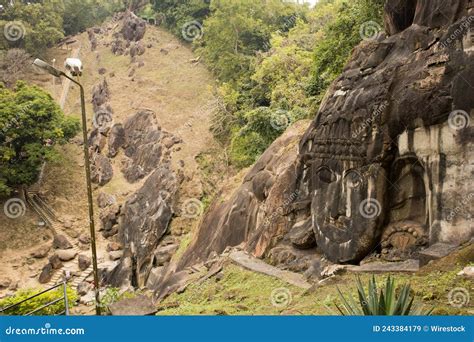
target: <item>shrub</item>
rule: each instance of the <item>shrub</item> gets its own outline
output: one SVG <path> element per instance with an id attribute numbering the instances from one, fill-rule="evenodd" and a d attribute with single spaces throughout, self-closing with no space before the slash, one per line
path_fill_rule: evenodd
<path id="1" fill-rule="evenodd" d="M 385 287 L 378 291 L 375 276 L 372 276 L 368 285 L 368 293 L 366 293 L 359 276 L 357 279 L 358 304 L 350 294 L 346 298 L 338 287 L 337 287 L 342 306 L 334 304 L 341 315 L 364 315 L 368 316 L 373 315 L 430 315 L 433 309 L 425 310 L 422 306 L 414 305 L 414 295 L 413 297 L 410 284 L 404 284 L 399 290 L 395 285 L 395 280 L 390 276 L 386 279 Z"/>
<path id="2" fill-rule="evenodd" d="M 35 310 L 48 303 L 63 297 L 63 286 L 56 289 L 38 296 L 19 305 L 11 309 L 6 310 L 3 314 L 10 315 L 25 315 Z M 16 292 L 14 296 L 0 300 L 0 308 L 4 308 L 22 301 L 43 291 L 42 289 L 24 289 Z M 39 311 L 34 315 L 56 315 L 62 313 L 65 309 L 64 301 L 60 301 Z M 78 295 L 75 291 L 68 287 L 67 291 L 68 302 L 70 309 L 78 299 Z"/>
<path id="3" fill-rule="evenodd" d="M 54 148 L 54 144 L 62 144 L 74 136 L 79 129 L 79 121 L 70 117 L 65 117 L 62 111 L 51 96 L 43 90 L 35 86 L 30 86 L 23 82 L 18 82 L 15 88 L 11 90 L 0 85 L 0 189 L 7 188 L 11 189 L 20 185 L 29 185 L 35 182 L 40 172 L 40 168 L 44 161 L 51 161 L 56 159 L 58 155 Z M 10 192 L 3 190 L 1 194 Z"/>

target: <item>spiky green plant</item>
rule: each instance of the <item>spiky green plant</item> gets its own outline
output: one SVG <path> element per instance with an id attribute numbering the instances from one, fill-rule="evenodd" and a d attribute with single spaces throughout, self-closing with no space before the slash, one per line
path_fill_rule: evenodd
<path id="1" fill-rule="evenodd" d="M 426 310 L 423 306 L 414 304 L 414 296 L 411 295 L 411 288 L 410 284 L 406 284 L 402 285 L 400 290 L 397 295 L 397 290 L 394 277 L 388 276 L 384 287 L 378 291 L 375 276 L 372 276 L 368 285 L 368 293 L 366 293 L 362 283 L 360 277 L 357 277 L 357 287 L 359 303 L 358 304 L 350 293 L 346 298 L 339 288 L 337 288 L 342 305 L 340 307 L 336 302 L 334 304 L 341 315 L 347 315 L 431 315 L 433 308 Z"/>

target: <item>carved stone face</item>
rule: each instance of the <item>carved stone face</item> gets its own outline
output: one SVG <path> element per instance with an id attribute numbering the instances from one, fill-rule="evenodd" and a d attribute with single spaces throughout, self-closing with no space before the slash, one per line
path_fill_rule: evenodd
<path id="1" fill-rule="evenodd" d="M 349 262 L 357 262 L 371 252 L 379 241 L 383 222 L 384 195 L 386 187 L 386 172 L 381 165 L 373 164 L 374 165 L 356 169 L 341 170 L 340 165 L 322 166 L 316 172 L 316 189 L 312 197 L 312 213 L 313 227 L 316 237 L 317 245 L 322 249 L 329 260 L 340 263 Z"/>

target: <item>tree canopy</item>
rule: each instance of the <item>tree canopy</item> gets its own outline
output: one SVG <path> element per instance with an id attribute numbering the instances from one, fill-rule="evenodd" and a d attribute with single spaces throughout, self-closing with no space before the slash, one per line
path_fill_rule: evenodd
<path id="1" fill-rule="evenodd" d="M 16 2 L 11 6 L 7 0 L 0 0 L 0 4 L 3 4 L 4 11 L 0 13 L 0 27 L 5 34 L 0 36 L 0 49 L 21 48 L 40 57 L 47 48 L 52 46 L 66 35 L 72 35 L 83 31 L 87 28 L 99 23 L 114 12 L 125 8 L 126 1 L 118 0 L 114 1 L 102 0 L 59 0 Z"/>
<path id="2" fill-rule="evenodd" d="M 54 160 L 57 156 L 54 145 L 64 143 L 75 135 L 79 128 L 79 122 L 69 117 L 65 117 L 59 107 L 48 93 L 35 86 L 29 86 L 23 82 L 18 82 L 12 90 L 0 85 L 0 194 L 6 195 L 15 187 L 19 185 L 29 185 L 36 182 L 42 162 Z"/>

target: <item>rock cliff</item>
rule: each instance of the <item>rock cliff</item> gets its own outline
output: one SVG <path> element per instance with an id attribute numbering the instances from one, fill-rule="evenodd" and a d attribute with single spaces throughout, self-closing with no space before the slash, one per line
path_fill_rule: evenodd
<path id="1" fill-rule="evenodd" d="M 381 34 L 375 39 L 363 41 L 353 52 L 341 76 L 333 82 L 317 114 L 301 138 L 296 133 L 301 127 L 294 127 L 268 149 L 246 176 L 241 187 L 230 196 L 218 198 L 204 217 L 193 243 L 181 259 L 179 269 L 205 260 L 210 254 L 223 252 L 226 247 L 240 245 L 255 256 L 283 260 L 277 254 L 283 252 L 292 263 L 300 251 L 312 250 L 337 263 L 356 263 L 373 253 L 387 260 L 401 260 L 416 256 L 417 252 L 437 242 L 457 244 L 467 241 L 474 235 L 470 218 L 473 190 L 472 179 L 473 129 L 470 124 L 474 106 L 474 50 L 473 43 L 474 2 L 465 0 L 420 0 L 416 1 L 394 0 L 386 4 L 384 17 L 387 34 Z"/>

